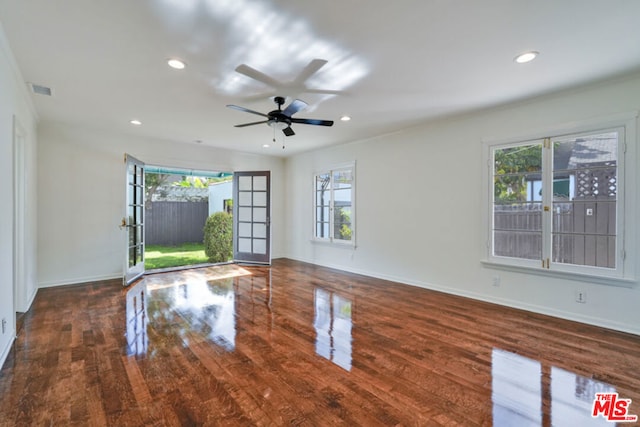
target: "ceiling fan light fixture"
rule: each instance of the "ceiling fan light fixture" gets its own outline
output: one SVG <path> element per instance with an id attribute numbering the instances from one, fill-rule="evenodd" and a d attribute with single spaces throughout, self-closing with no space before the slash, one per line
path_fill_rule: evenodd
<path id="1" fill-rule="evenodd" d="M 274 120 L 270 120 L 269 122 L 268 120 L 268 125 L 273 128 L 279 130 L 283 130 L 288 127 L 289 127 L 289 124 L 285 122 L 281 121 Z"/>
<path id="2" fill-rule="evenodd" d="M 521 64 L 530 62 L 534 60 L 539 54 L 539 52 L 535 51 L 531 51 L 520 54 L 513 59 L 517 63 Z"/>
<path id="3" fill-rule="evenodd" d="M 170 58 L 169 60 L 168 58 L 167 64 L 172 68 L 180 70 L 184 69 L 186 67 L 186 63 L 178 59 L 174 58 Z"/>

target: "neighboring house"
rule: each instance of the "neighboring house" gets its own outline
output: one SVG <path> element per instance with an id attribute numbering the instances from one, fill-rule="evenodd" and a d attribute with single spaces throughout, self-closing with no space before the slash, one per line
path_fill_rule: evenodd
<path id="1" fill-rule="evenodd" d="M 228 181 L 224 182 L 220 182 L 209 184 L 208 190 L 209 204 L 209 215 L 210 215 L 216 212 L 223 211 L 231 212 L 232 204 L 232 193 L 233 185 L 232 181 Z"/>

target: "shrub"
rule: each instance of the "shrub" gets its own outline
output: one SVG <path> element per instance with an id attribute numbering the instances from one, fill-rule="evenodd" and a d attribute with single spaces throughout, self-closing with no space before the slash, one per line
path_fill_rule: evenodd
<path id="1" fill-rule="evenodd" d="M 229 213 L 223 212 L 216 212 L 207 218 L 204 228 L 204 245 L 205 253 L 209 261 L 214 263 L 221 262 L 225 262 L 231 260 L 233 255 L 233 249 L 232 234 L 233 222 L 232 217 Z"/>

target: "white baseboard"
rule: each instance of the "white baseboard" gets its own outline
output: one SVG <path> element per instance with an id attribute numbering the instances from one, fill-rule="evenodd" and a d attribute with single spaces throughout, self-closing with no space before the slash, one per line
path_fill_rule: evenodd
<path id="1" fill-rule="evenodd" d="M 3 350 L 1 355 L 0 356 L 0 367 L 1 369 L 4 365 L 14 342 L 16 338 L 15 337 L 15 333 L 14 336 L 9 340 L 7 344 Z"/>
<path id="2" fill-rule="evenodd" d="M 73 285 L 77 284 L 93 282 L 111 280 L 118 279 L 122 279 L 122 274 L 115 275 L 93 276 L 81 278 L 69 279 L 62 281 L 55 281 L 41 282 L 38 284 L 38 288 L 45 288 L 61 286 Z"/>
<path id="3" fill-rule="evenodd" d="M 311 260 L 298 257 L 289 256 L 288 258 L 298 261 L 357 274 L 369 277 L 390 281 L 445 293 L 469 298 L 527 311 L 591 325 L 636 335 L 640 335 L 640 327 L 635 327 L 625 324 L 592 316 L 586 316 L 575 313 L 552 309 L 546 307 L 503 298 L 497 298 L 473 292 L 463 291 L 458 289 L 391 275 L 365 270 L 356 269 L 329 263 L 321 263 Z"/>

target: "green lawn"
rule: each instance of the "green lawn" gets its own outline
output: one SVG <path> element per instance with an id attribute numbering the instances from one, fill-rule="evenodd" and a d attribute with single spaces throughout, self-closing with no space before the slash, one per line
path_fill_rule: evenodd
<path id="1" fill-rule="evenodd" d="M 145 269 L 155 269 L 182 266 L 204 263 L 208 262 L 207 258 L 204 251 L 204 245 L 201 243 L 187 243 L 177 246 L 147 245 L 145 249 Z"/>

